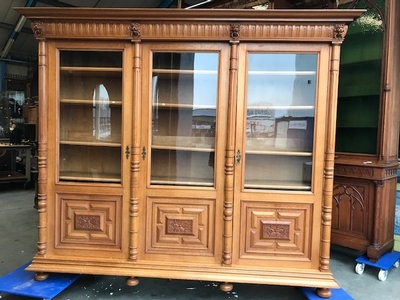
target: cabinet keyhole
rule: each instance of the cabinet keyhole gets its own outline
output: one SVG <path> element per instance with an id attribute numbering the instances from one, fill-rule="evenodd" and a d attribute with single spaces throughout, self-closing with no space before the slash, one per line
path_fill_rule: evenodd
<path id="1" fill-rule="evenodd" d="M 128 159 L 130 154 L 129 146 L 126 146 L 125 155 L 126 155 L 126 159 Z"/>
<path id="2" fill-rule="evenodd" d="M 144 146 L 142 149 L 142 154 L 141 152 L 142 156 L 143 161 L 145 159 L 147 154 L 146 149 Z"/>
<path id="3" fill-rule="evenodd" d="M 241 154 L 240 150 L 238 150 L 236 156 L 236 163 L 239 164 L 240 164 L 241 160 Z"/>

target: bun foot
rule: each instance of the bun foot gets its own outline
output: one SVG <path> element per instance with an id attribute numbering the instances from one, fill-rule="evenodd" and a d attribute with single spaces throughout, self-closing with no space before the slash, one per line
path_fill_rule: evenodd
<path id="1" fill-rule="evenodd" d="M 316 293 L 319 297 L 324 298 L 330 298 L 332 294 L 331 290 L 328 288 L 316 288 Z"/>
<path id="2" fill-rule="evenodd" d="M 135 277 L 128 277 L 126 280 L 126 285 L 130 286 L 134 287 L 132 286 L 137 286 L 139 283 L 139 279 Z"/>
<path id="3" fill-rule="evenodd" d="M 225 292 L 229 292 L 232 291 L 233 287 L 233 284 L 225 282 L 226 283 L 221 283 L 220 286 L 220 290 Z"/>
<path id="4" fill-rule="evenodd" d="M 35 273 L 34 278 L 37 281 L 44 281 L 48 279 L 49 275 L 49 273 L 40 272 L 36 272 L 38 273 Z"/>

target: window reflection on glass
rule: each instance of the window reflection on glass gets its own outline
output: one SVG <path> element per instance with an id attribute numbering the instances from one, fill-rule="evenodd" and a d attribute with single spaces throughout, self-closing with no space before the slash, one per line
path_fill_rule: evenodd
<path id="1" fill-rule="evenodd" d="M 109 96 L 107 91 L 103 84 L 97 86 L 94 90 L 93 95 L 93 137 L 96 139 L 106 139 L 110 138 L 111 132 L 111 109 L 109 103 Z"/>
<path id="2" fill-rule="evenodd" d="M 214 176 L 213 172 L 215 149 L 215 133 L 216 111 L 218 80 L 218 53 L 166 53 L 160 52 L 153 55 L 152 105 L 152 164 L 151 179 L 153 184 L 203 185 L 210 186 L 214 183 Z"/>
<path id="3" fill-rule="evenodd" d="M 310 169 L 312 165 L 312 157 L 314 126 L 314 118 L 316 87 L 317 54 L 276 53 L 250 53 L 248 57 L 248 76 L 246 134 L 246 148 L 245 187 L 252 188 L 295 189 L 310 190 Z"/>

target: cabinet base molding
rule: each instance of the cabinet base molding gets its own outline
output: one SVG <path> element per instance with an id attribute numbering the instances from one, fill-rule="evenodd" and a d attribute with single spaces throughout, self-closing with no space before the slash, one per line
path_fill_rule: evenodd
<path id="1" fill-rule="evenodd" d="M 124 261 L 114 262 L 101 262 L 85 260 L 77 262 L 77 260 L 63 260 L 35 258 L 26 270 L 39 272 L 44 269 L 48 272 L 53 273 L 63 273 L 116 276 L 129 276 L 126 282 L 128 286 L 138 285 L 140 277 L 186 280 L 191 280 L 214 281 L 221 282 L 221 290 L 226 291 L 234 283 L 258 284 L 281 285 L 320 288 L 340 288 L 331 272 L 322 272 L 318 270 L 301 270 L 289 267 L 285 270 L 281 270 L 263 268 L 258 269 L 254 268 L 202 266 L 178 265 L 161 265 L 160 262 L 156 263 L 133 263 Z"/>

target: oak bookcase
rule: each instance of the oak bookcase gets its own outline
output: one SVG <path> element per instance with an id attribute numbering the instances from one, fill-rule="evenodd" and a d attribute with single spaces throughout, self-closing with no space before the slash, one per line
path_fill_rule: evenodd
<path id="1" fill-rule="evenodd" d="M 338 288 L 329 267 L 337 89 L 340 47 L 350 23 L 363 12 L 359 10 L 233 10 L 16 8 L 31 20 L 33 32 L 39 43 L 40 92 L 38 209 L 39 217 L 38 251 L 28 269 L 36 272 L 36 280 L 45 280 L 49 272 L 81 273 L 128 276 L 127 285 L 137 285 L 139 277 L 221 281 L 221 290 L 230 291 L 234 282 L 316 287 L 320 296 L 329 298 L 331 288 Z"/>

